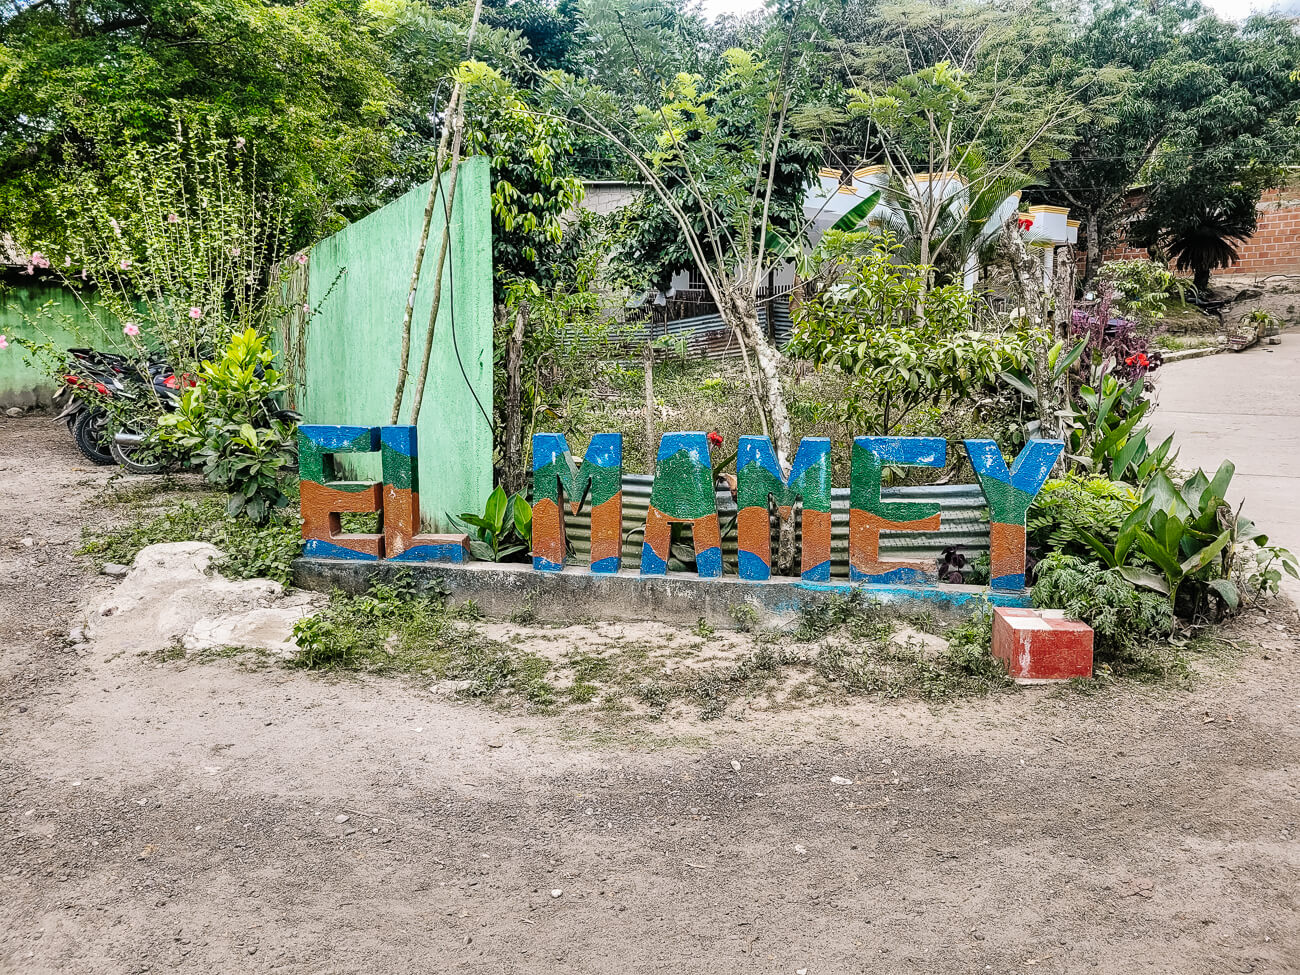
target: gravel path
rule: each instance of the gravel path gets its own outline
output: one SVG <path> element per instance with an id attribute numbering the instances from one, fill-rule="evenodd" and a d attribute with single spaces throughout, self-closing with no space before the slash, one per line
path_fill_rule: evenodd
<path id="1" fill-rule="evenodd" d="M 67 435 L 46 420 L 0 420 L 0 972 L 285 972 L 872 973 L 1287 972 L 1300 970 L 1300 720 L 1296 615 L 1288 603 L 1250 621 L 1254 652 L 1200 679 L 1194 690 L 1102 689 L 1089 696 L 1043 690 L 932 710 L 915 704 L 870 702 L 751 720 L 598 729 L 573 717 L 529 718 L 441 700 L 420 687 L 393 681 L 342 681 L 226 661 L 198 664 L 72 650 L 61 638 L 78 602 L 107 585 L 72 555 L 83 522 L 104 517 L 93 499 L 111 472 L 83 470 Z"/>

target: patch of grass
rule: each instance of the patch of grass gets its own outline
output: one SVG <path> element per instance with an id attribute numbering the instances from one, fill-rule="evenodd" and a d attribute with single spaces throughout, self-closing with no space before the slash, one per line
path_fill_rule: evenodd
<path id="1" fill-rule="evenodd" d="M 517 625 L 528 625 L 537 622 L 537 613 L 531 596 L 526 598 L 522 605 L 511 614 L 509 618 L 511 622 Z"/>
<path id="2" fill-rule="evenodd" d="M 449 610 L 440 592 L 417 591 L 409 578 L 399 578 L 393 582 L 373 585 L 367 593 L 354 596 L 335 591 L 326 610 L 295 625 L 295 639 L 302 650 L 292 664 L 306 669 L 384 674 L 401 674 L 467 682 L 463 696 L 486 700 L 513 695 L 539 707 L 548 707 L 556 701 L 556 689 L 549 679 L 550 664 L 544 658 L 483 637 L 461 622 L 457 613 Z"/>
<path id="3" fill-rule="evenodd" d="M 879 620 L 875 607 L 862 595 L 861 590 L 854 590 L 848 597 L 835 595 L 804 607 L 800 613 L 798 625 L 793 635 L 796 641 L 807 642 L 821 638 L 841 626 L 851 622 L 861 627 L 869 620 Z"/>
<path id="4" fill-rule="evenodd" d="M 118 527 L 83 530 L 83 543 L 77 554 L 89 555 L 98 566 L 111 562 L 130 565 L 140 550 L 148 545 L 184 541 L 208 542 L 221 549 L 226 555 L 213 566 L 222 574 L 233 579 L 265 577 L 287 585 L 291 577 L 290 564 L 300 551 L 301 535 L 296 509 L 291 508 L 277 514 L 264 525 L 256 526 L 245 518 L 232 518 L 226 514 L 226 496 L 210 494 L 193 501 L 179 501 L 157 513 L 144 515 Z"/>

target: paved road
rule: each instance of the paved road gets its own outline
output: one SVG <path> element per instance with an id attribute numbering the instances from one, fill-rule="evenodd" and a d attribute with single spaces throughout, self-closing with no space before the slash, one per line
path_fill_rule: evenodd
<path id="1" fill-rule="evenodd" d="M 1202 467 L 1211 477 L 1223 459 L 1231 459 L 1237 467 L 1229 500 L 1246 502 L 1245 512 L 1277 543 L 1300 553 L 1300 332 L 1284 333 L 1281 346 L 1258 346 L 1244 353 L 1228 353 L 1170 364 L 1159 371 L 1157 402 L 1152 424 L 1159 441 L 1172 432 L 1177 434 L 1180 467 Z M 1292 595 L 1300 599 L 1300 586 L 1292 586 Z"/>

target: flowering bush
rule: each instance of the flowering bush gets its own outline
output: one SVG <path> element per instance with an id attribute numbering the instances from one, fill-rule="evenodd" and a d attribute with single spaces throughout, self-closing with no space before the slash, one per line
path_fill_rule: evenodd
<path id="1" fill-rule="evenodd" d="M 231 142 L 211 130 L 178 129 L 174 141 L 161 145 L 136 145 L 126 150 L 128 200 L 106 198 L 95 190 L 91 176 L 70 181 L 57 206 L 69 241 L 55 257 L 50 245 L 33 246 L 25 272 L 50 271 L 81 297 L 93 286 L 96 300 L 81 302 L 99 334 L 83 337 L 94 346 L 114 345 L 113 336 L 126 336 L 130 353 L 140 361 L 159 358 L 179 370 L 192 369 L 248 327 L 265 334 L 285 314 L 283 291 L 287 231 L 279 204 L 256 187 L 256 157 L 241 139 Z M 26 324 L 44 334 L 40 320 L 33 319 Z"/>

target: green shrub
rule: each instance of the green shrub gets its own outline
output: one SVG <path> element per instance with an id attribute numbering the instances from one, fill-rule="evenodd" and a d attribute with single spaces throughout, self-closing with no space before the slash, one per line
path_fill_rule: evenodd
<path id="1" fill-rule="evenodd" d="M 1166 303 L 1176 295 L 1181 300 L 1191 288 L 1188 283 L 1177 277 L 1165 264 L 1149 260 L 1122 260 L 1105 262 L 1100 269 L 1100 279 L 1115 288 L 1115 305 L 1126 315 L 1151 319 L 1163 319 Z"/>
<path id="2" fill-rule="evenodd" d="M 1156 593 L 1138 588 L 1126 580 L 1118 569 L 1109 569 L 1098 563 L 1061 553 L 1053 553 L 1039 563 L 1032 598 L 1036 607 L 1059 609 L 1092 627 L 1095 635 L 1094 649 L 1099 657 L 1121 657 L 1147 646 L 1156 638 L 1165 636 L 1170 632 L 1173 621 L 1169 602 Z"/>
<path id="3" fill-rule="evenodd" d="M 233 517 L 242 513 L 255 523 L 261 523 L 289 501 L 281 486 L 292 470 L 294 428 L 271 415 L 267 405 L 287 388 L 272 365 L 274 354 L 266 345 L 266 339 L 251 328 L 232 336 L 219 361 L 201 363 L 198 385 L 184 391 L 178 411 L 161 417 L 151 439 L 169 453 L 203 465 L 204 475 L 211 484 L 230 493 L 226 512 Z"/>
<path id="4" fill-rule="evenodd" d="M 219 547 L 226 555 L 213 566 L 224 576 L 235 579 L 269 578 L 288 586 L 291 580 L 291 562 L 299 554 L 301 542 L 300 524 L 295 512 L 280 512 L 258 526 L 246 519 L 232 519 L 227 516 L 226 505 L 220 498 L 209 496 L 198 501 L 182 503 L 158 515 L 120 527 L 83 532 L 83 546 L 78 553 L 92 556 L 99 565 L 108 562 L 130 565 L 139 551 L 148 545 L 182 541 L 203 541 Z"/>
<path id="5" fill-rule="evenodd" d="M 1103 477 L 1070 473 L 1064 477 L 1047 481 L 1030 510 L 1027 522 L 1029 542 L 1041 551 L 1083 556 L 1090 555 L 1091 551 L 1081 532 L 1086 532 L 1112 544 L 1122 522 L 1139 502 L 1132 486 Z"/>

